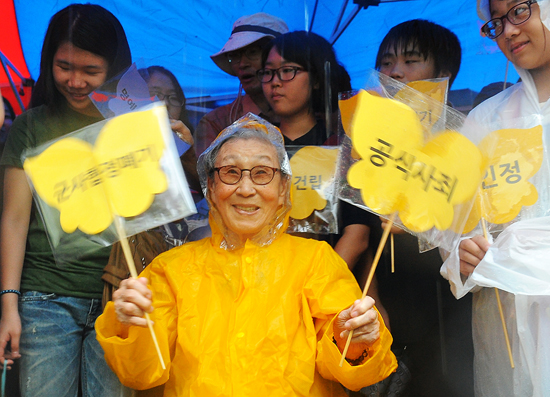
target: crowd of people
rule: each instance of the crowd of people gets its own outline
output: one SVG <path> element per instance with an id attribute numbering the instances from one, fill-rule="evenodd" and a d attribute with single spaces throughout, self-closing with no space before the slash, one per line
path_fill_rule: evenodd
<path id="1" fill-rule="evenodd" d="M 328 40 L 312 32 L 291 31 L 283 19 L 261 12 L 235 20 L 229 39 L 211 58 L 219 68 L 240 81 L 237 99 L 213 110 L 192 126 L 186 108 L 186 97 L 174 73 L 159 65 L 140 70 L 152 96 L 165 102 L 172 130 L 189 148 L 181 154 L 181 163 L 196 202 L 204 201 L 208 208 L 208 225 L 191 232 L 184 222 L 134 235 L 128 240 L 135 260 L 142 265 L 139 279 L 130 278 L 120 244 L 100 248 L 84 237 L 56 249 L 72 261 L 58 265 L 22 166 L 22 152 L 104 119 L 87 95 L 132 65 L 132 58 L 125 32 L 115 15 L 97 4 L 72 4 L 52 16 L 43 43 L 39 75 L 28 110 L 16 118 L 8 105 L 0 113 L 10 124 L 1 134 L 3 199 L 0 223 L 0 365 L 18 370 L 19 385 L 13 396 L 287 396 L 550 396 L 550 385 L 545 376 L 550 367 L 543 340 L 550 324 L 548 296 L 524 296 L 502 291 L 507 319 L 530 318 L 526 332 L 515 321 L 508 321 L 517 367 L 502 369 L 503 348 L 495 342 L 494 329 L 503 329 L 488 313 L 490 288 L 473 288 L 458 299 L 453 295 L 483 266 L 487 255 L 499 259 L 499 236 L 466 235 L 445 262 L 438 250 L 419 254 L 417 238 L 395 227 L 395 258 L 400 270 L 391 273 L 389 253 L 384 253 L 366 298 L 360 293 L 382 230 L 382 219 L 344 201 L 339 202 L 339 234 L 318 236 L 286 233 L 292 201 L 291 147 L 300 146 L 335 146 L 343 139 L 338 117 L 338 94 L 352 90 L 351 78 Z M 536 122 L 546 128 L 550 93 L 549 0 L 477 0 L 484 35 L 493 39 L 521 76 L 521 81 L 476 106 L 464 126 L 531 128 Z M 376 70 L 404 84 L 420 80 L 446 78 L 450 88 L 460 70 L 461 46 L 457 36 L 446 27 L 417 18 L 394 26 L 384 37 L 373 65 Z M 550 207 L 516 222 L 550 242 L 547 218 Z M 513 267 L 528 261 L 529 245 L 514 247 L 505 264 Z M 532 179 L 540 194 L 550 182 L 543 177 Z M 471 139 L 479 141 L 489 130 L 480 127 Z M 146 313 L 154 323 L 155 339 L 148 328 Z M 502 234 L 515 233 L 511 225 Z"/>

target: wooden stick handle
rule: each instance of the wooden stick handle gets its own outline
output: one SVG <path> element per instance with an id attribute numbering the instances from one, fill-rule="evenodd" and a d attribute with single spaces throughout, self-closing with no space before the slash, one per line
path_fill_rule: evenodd
<path id="1" fill-rule="evenodd" d="M 384 230 L 371 267 L 369 273 L 365 286 L 363 290 L 362 297 L 363 299 L 367 293 L 373 278 L 380 258 L 387 240 L 396 217 L 397 213 L 393 213 L 388 221 Z"/>
<path id="2" fill-rule="evenodd" d="M 368 277 L 362 294 L 362 298 L 365 297 L 369 288 L 375 273 L 378 263 L 394 222 L 397 213 L 393 213 L 391 216 L 384 229 L 377 251 L 370 269 Z M 342 367 L 344 361 L 353 335 L 353 330 L 351 330 L 348 335 L 345 347 L 343 351 L 339 366 Z"/>
<path id="3" fill-rule="evenodd" d="M 496 287 L 494 289 L 495 291 L 497 302 L 499 313 L 500 316 L 506 344 L 509 357 L 511 368 L 515 368 L 511 347 L 508 334 L 505 320 L 502 306 L 499 293 Z M 488 240 L 488 233 L 487 228 L 486 221 L 483 217 L 481 220 L 484 237 Z"/>
<path id="4" fill-rule="evenodd" d="M 394 235 L 395 234 L 391 233 L 390 237 L 390 241 L 391 259 L 391 273 L 394 273 L 395 271 L 395 263 L 394 244 Z"/>
<path id="5" fill-rule="evenodd" d="M 130 273 L 133 278 L 137 278 L 138 274 L 135 265 L 127 239 L 126 234 L 121 221 L 120 217 L 115 215 L 115 224 L 118 236 L 119 236 L 124 255 L 127 262 Z M 145 313 L 146 321 L 152 337 L 162 368 L 162 369 L 166 369 L 166 368 L 154 330 L 152 322 L 148 313 Z"/>
<path id="6" fill-rule="evenodd" d="M 511 368 L 515 368 L 513 357 L 512 353 L 508 334 L 506 325 L 502 306 L 500 298 L 498 289 L 496 287 L 494 288 L 495 292 L 500 316 L 504 334 L 508 352 Z"/>

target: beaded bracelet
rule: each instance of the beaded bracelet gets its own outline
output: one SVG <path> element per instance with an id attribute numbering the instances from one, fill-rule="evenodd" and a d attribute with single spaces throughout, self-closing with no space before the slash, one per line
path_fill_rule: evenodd
<path id="1" fill-rule="evenodd" d="M 21 292 L 19 290 L 13 289 L 8 289 L 0 291 L 0 296 L 1 296 L 7 293 L 14 293 L 18 295 L 19 296 L 21 296 Z"/>
<path id="2" fill-rule="evenodd" d="M 366 357 L 367 359 L 368 355 L 368 351 L 366 348 L 359 357 L 355 359 L 350 359 L 346 358 L 346 361 L 352 366 L 356 366 L 362 364 Z M 332 340 L 334 344 L 338 347 L 337 342 L 334 336 L 333 336 Z"/>
<path id="3" fill-rule="evenodd" d="M 368 351 L 366 348 L 359 357 L 355 359 L 350 359 L 346 358 L 346 361 L 352 366 L 356 366 L 362 364 L 366 357 L 367 359 L 368 355 Z"/>

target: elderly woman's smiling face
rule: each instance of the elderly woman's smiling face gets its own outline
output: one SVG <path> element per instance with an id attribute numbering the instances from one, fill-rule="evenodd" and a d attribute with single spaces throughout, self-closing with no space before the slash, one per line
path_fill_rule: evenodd
<path id="1" fill-rule="evenodd" d="M 221 181 L 218 173 L 214 173 L 213 178 L 209 180 L 209 188 L 212 201 L 218 210 L 225 225 L 228 229 L 240 236 L 243 240 L 252 237 L 275 219 L 277 209 L 283 205 L 286 193 L 286 184 L 279 171 L 275 172 L 273 180 L 265 185 L 258 185 L 253 182 L 248 171 L 244 171 L 239 182 L 233 185 L 229 185 Z M 249 170 L 257 166 L 266 166 L 274 168 L 280 168 L 276 149 L 271 143 L 260 139 L 250 138 L 246 139 L 238 138 L 227 141 L 221 148 L 216 158 L 215 167 L 218 168 L 230 165 Z"/>

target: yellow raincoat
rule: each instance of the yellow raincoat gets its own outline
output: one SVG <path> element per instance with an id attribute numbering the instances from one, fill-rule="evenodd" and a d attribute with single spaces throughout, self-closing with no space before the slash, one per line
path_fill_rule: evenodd
<path id="1" fill-rule="evenodd" d="M 396 360 L 390 349 L 392 338 L 380 315 L 380 338 L 369 350 L 369 355 L 362 365 L 352 367 L 346 362 L 339 368 L 341 353 L 332 340 L 332 323 L 339 311 L 349 307 L 362 293 L 344 261 L 326 243 L 283 234 L 284 227 L 272 228 L 271 243 L 264 245 L 247 240 L 245 244 L 232 250 L 226 248 L 223 225 L 219 224 L 214 207 L 210 215 L 213 237 L 186 244 L 160 255 L 143 271 L 142 276 L 148 278 L 153 297 L 154 311 L 150 314 L 167 369 L 162 370 L 149 329 L 131 326 L 127 337 L 121 338 L 121 326 L 116 317 L 113 303 L 109 302 L 96 324 L 97 337 L 105 352 L 106 360 L 124 384 L 135 389 L 145 389 L 166 383 L 164 396 L 347 396 L 338 382 L 350 389 L 356 390 L 386 378 L 396 369 Z M 284 211 L 284 226 L 288 225 L 288 211 Z"/>

